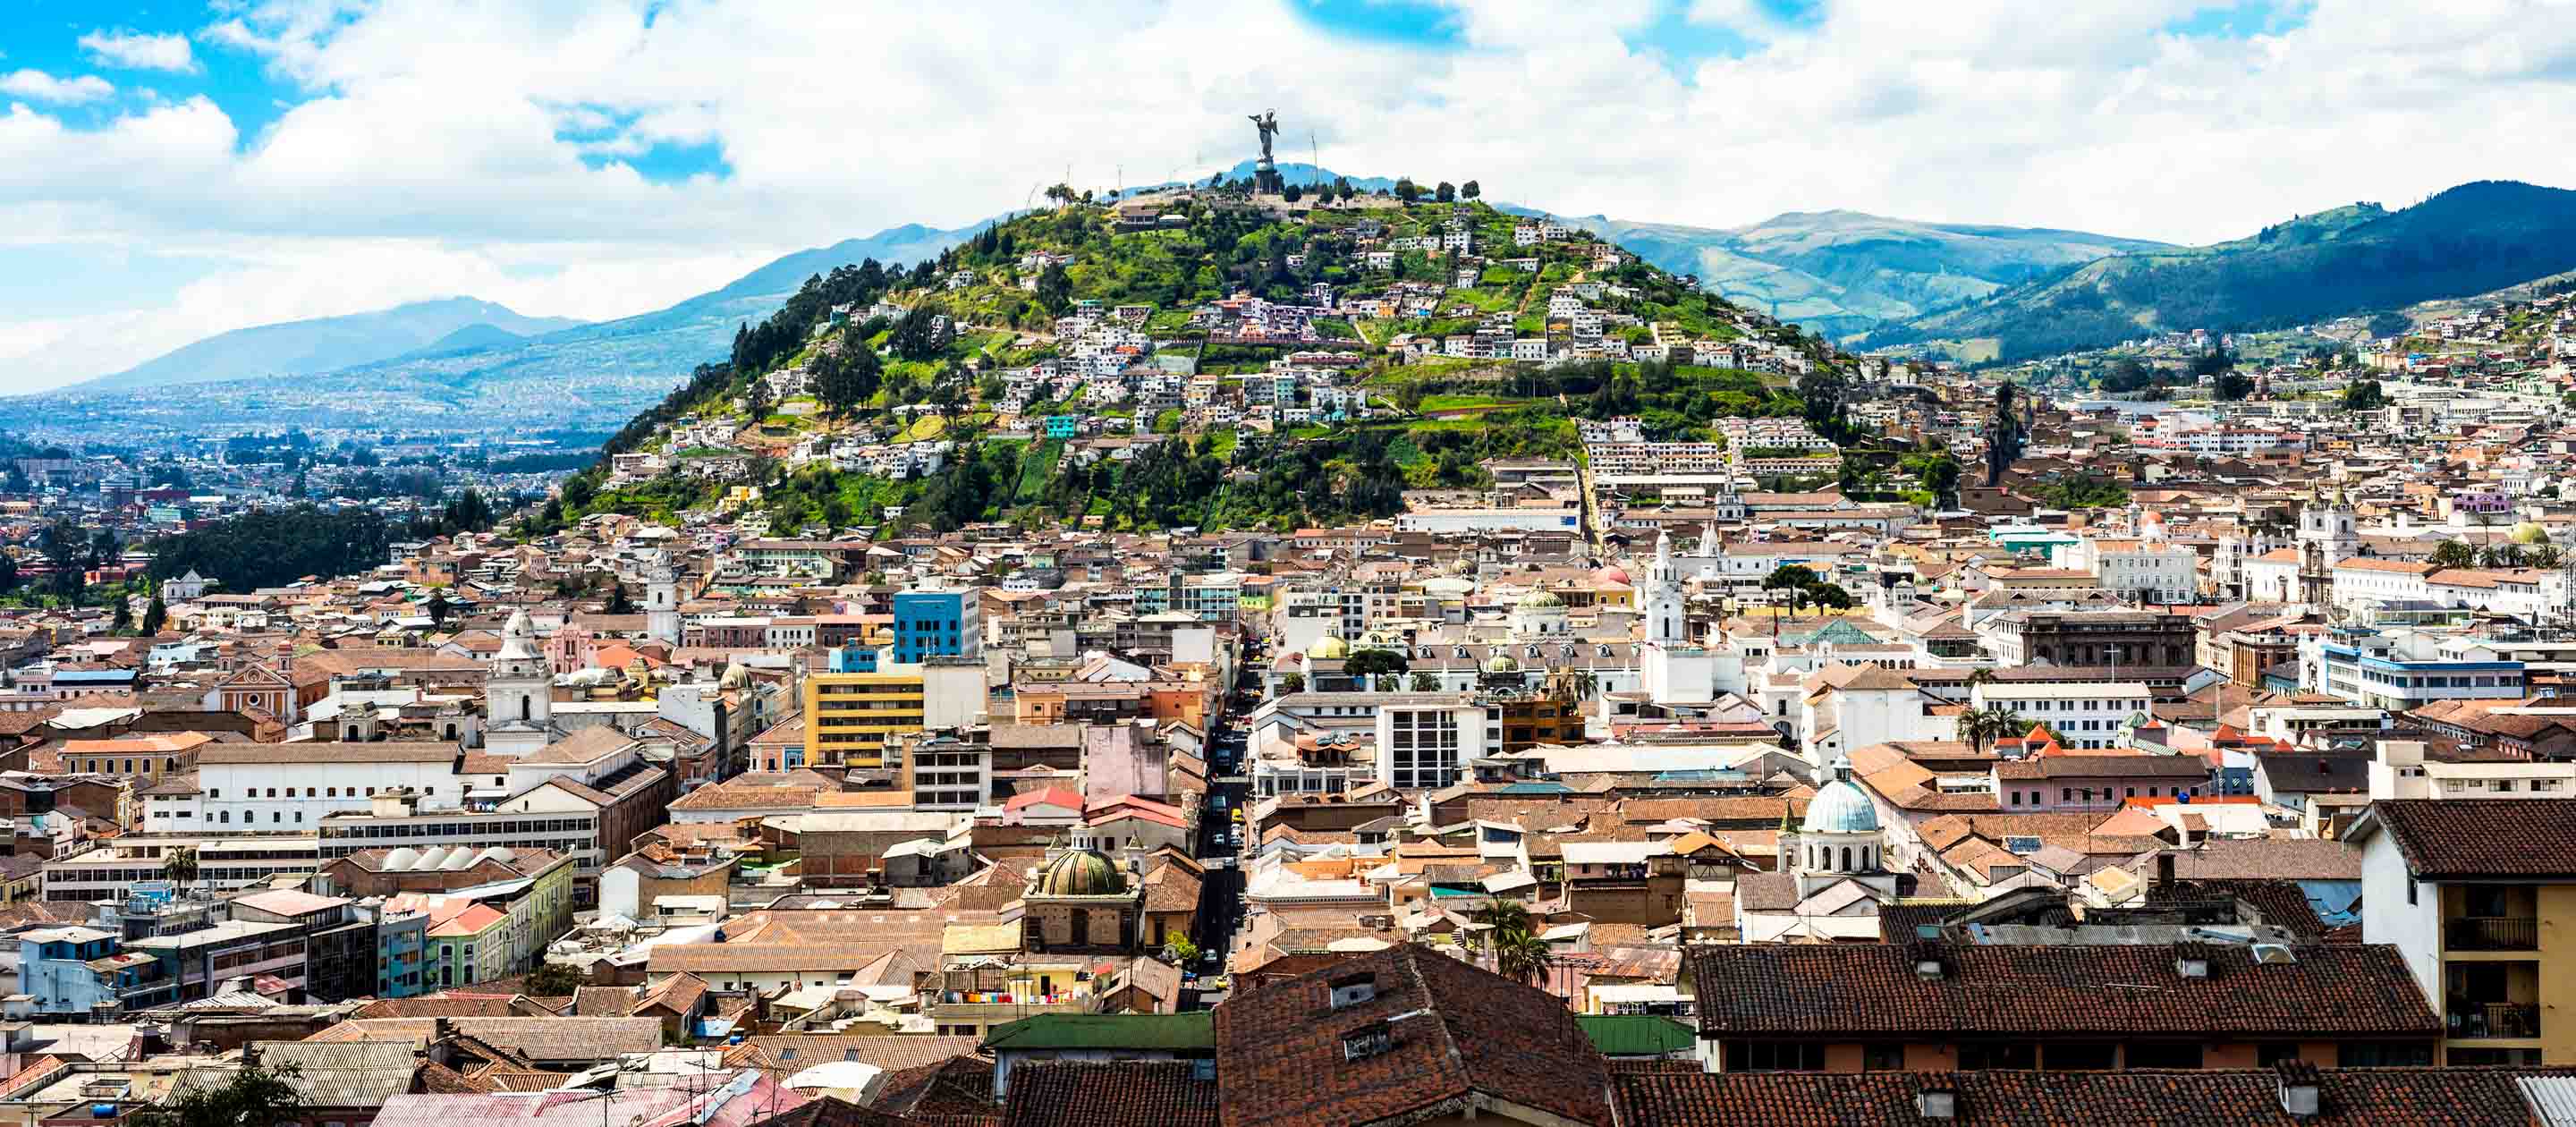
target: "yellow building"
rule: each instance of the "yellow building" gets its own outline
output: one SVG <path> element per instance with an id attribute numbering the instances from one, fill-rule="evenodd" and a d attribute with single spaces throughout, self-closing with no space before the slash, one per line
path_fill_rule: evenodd
<path id="1" fill-rule="evenodd" d="M 924 730 L 925 681 L 920 673 L 840 672 L 818 671 L 807 674 L 803 696 L 806 761 L 811 766 L 884 767 L 886 746 L 896 735 Z"/>
<path id="2" fill-rule="evenodd" d="M 2500 797 L 2375 801 L 2345 839 L 2361 850 L 2361 910 L 2366 944 L 2394 944 L 2445 1027 L 2439 1059 L 2421 1063 L 2460 1065 L 2576 1065 L 2576 864 L 2569 861 L 2567 844 L 2576 841 L 2576 799 Z"/>

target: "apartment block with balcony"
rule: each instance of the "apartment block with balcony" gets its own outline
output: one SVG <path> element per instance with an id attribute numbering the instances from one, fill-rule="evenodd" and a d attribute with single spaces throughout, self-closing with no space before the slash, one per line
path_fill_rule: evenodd
<path id="1" fill-rule="evenodd" d="M 897 736 L 923 730 L 927 695 L 926 683 L 918 665 L 909 671 L 860 672 L 845 656 L 847 649 L 828 654 L 823 669 L 810 672 L 804 682 L 803 707 L 807 764 L 816 766 L 887 767 L 889 745 Z"/>
<path id="2" fill-rule="evenodd" d="M 2576 799 L 2483 802 L 2450 798 L 2375 801 L 2346 837 L 2363 851 L 2363 918 L 2365 942 L 2397 946 L 2410 973 L 2445 1020 L 2441 1062 L 2454 1065 L 2576 1064 L 2576 847 Z"/>

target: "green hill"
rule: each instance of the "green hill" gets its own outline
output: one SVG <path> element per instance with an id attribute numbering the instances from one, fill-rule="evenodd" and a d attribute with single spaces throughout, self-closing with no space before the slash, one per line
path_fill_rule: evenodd
<path id="1" fill-rule="evenodd" d="M 1173 223 L 1122 222 L 1109 208 L 1075 204 L 1004 220 L 906 271 L 869 259 L 817 273 L 773 316 L 738 333 L 732 350 L 612 438 L 603 453 L 649 452 L 683 460 L 713 456 L 704 424 L 676 437 L 677 420 L 714 421 L 739 444 L 779 449 L 809 437 L 872 443 L 955 441 L 941 472 L 907 481 L 764 457 L 752 469 L 773 534 L 876 524 L 944 531 L 976 520 L 1118 528 L 1293 526 L 1380 517 L 1401 511 L 1404 489 L 1489 485 L 1478 462 L 1495 457 L 1577 455 L 1574 418 L 1640 413 L 1660 435 L 1703 438 L 1719 414 L 1797 414 L 1810 409 L 1785 376 L 1597 361 L 1548 369 L 1446 358 L 1406 362 L 1383 348 L 1396 335 L 1461 333 L 1492 317 L 1530 335 L 1545 331 L 1546 294 L 1577 277 L 1621 288 L 1613 309 L 1698 339 L 1773 341 L 1822 367 L 1834 358 L 1821 341 L 1725 302 L 1641 261 L 1600 269 L 1589 237 L 1532 248 L 1512 245 L 1517 218 L 1473 201 L 1329 209 L 1278 217 L 1222 194 L 1172 206 Z M 996 426 L 1007 372 L 1071 350 L 1052 336 L 1058 316 L 1087 304 L 1148 307 L 1139 324 L 1177 366 L 1220 377 L 1256 374 L 1289 351 L 1328 347 L 1359 359 L 1352 377 L 1376 399 L 1410 408 L 1378 417 L 1282 427 L 1272 433 L 1178 433 L 1180 411 L 1138 418 L 1127 405 L 1024 403 L 1020 416 L 1097 415 L 1162 439 L 1124 459 Z M 1407 249 L 1390 269 L 1368 267 L 1362 232 L 1396 238 L 1440 231 L 1462 218 L 1493 258 L 1470 286 L 1451 286 L 1429 316 L 1321 318 L 1322 344 L 1255 344 L 1213 339 L 1198 313 L 1233 295 L 1301 304 L 1310 285 L 1329 284 L 1344 302 L 1390 292 L 1405 282 L 1455 281 L 1454 268 Z M 575 476 L 529 527 L 542 532 L 603 510 L 660 517 L 714 503 L 726 486 L 676 472 L 611 487 L 604 463 Z M 815 401 L 747 415 L 757 377 L 789 367 L 813 374 Z M 880 302 L 909 311 L 898 317 L 869 317 Z M 1536 259 L 1529 271 L 1500 264 L 1510 257 Z"/>
<path id="2" fill-rule="evenodd" d="M 2501 180 L 2464 184 L 2397 212 L 2367 202 L 2302 216 L 2244 238 L 2210 246 L 2107 258 L 1999 293 L 1982 302 L 1926 316 L 1871 335 L 1870 345 L 1985 342 L 1979 350 L 2009 361 L 2107 345 L 2157 332 L 2202 328 L 2226 332 L 2267 329 L 2499 289 L 2576 267 L 2576 193 Z"/>

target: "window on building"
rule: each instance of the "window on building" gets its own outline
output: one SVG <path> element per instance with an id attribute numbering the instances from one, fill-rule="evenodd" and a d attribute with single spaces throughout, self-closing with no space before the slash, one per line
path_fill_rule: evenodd
<path id="1" fill-rule="evenodd" d="M 1997 1069 L 2034 1069 L 2038 1067 L 2037 1044 L 2026 1042 L 2008 1042 L 2004 1043 L 1965 1043 L 1960 1045 L 1958 1054 L 1960 1070 Z"/>
<path id="2" fill-rule="evenodd" d="M 1376 1024 L 1344 1035 L 1342 1040 L 1346 1061 L 1355 1061 L 1386 1053 L 1392 1049 L 1392 1028 L 1385 1024 Z"/>
<path id="3" fill-rule="evenodd" d="M 2182 1042 L 2134 1042 L 2129 1045 L 2127 1055 L 2127 1068 L 2197 1069 L 2203 1067 L 2204 1045 L 2197 1041 Z"/>
<path id="4" fill-rule="evenodd" d="M 1821 1071 L 1825 1068 L 1823 1044 L 1817 1043 L 1750 1041 L 1735 1040 L 1725 1042 L 1725 1072 L 1799 1071 Z"/>
<path id="5" fill-rule="evenodd" d="M 2045 1067 L 2052 1070 L 2108 1070 L 2117 1067 L 2118 1045 L 2107 1042 L 2050 1042 L 2045 1049 Z"/>

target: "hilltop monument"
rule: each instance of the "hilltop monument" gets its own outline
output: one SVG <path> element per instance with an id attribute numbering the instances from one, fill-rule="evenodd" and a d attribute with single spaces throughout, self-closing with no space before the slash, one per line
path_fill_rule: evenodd
<path id="1" fill-rule="evenodd" d="M 1274 108 L 1258 115 L 1248 115 L 1260 134 L 1261 155 L 1256 165 L 1254 188 L 1256 194 L 1284 195 L 1284 182 L 1274 163 L 1273 154 L 1273 138 L 1279 129 Z"/>

